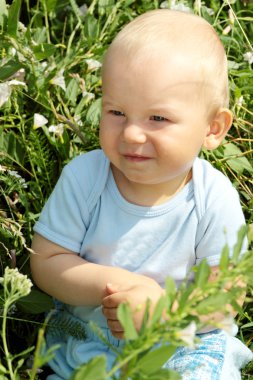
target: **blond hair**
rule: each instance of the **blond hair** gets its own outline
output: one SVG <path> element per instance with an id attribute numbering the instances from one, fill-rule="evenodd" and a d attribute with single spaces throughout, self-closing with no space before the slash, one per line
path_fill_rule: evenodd
<path id="1" fill-rule="evenodd" d="M 224 48 L 219 38 L 214 29 L 207 21 L 200 17 L 192 14 L 164 9 L 160 9 L 147 12 L 139 16 L 128 24 L 120 31 L 111 44 L 105 56 L 103 65 L 102 76 L 105 75 L 106 68 L 114 58 L 115 52 L 119 54 L 122 60 L 126 60 L 130 68 L 132 64 L 137 64 L 140 58 L 142 63 L 148 64 L 149 58 L 157 59 L 158 69 L 159 71 L 159 60 L 161 56 L 166 59 L 172 54 L 181 53 L 185 58 L 186 64 L 189 57 L 193 58 L 196 63 L 197 72 L 202 89 L 206 88 L 211 97 L 209 105 L 212 110 L 228 106 L 229 99 L 227 61 Z"/>

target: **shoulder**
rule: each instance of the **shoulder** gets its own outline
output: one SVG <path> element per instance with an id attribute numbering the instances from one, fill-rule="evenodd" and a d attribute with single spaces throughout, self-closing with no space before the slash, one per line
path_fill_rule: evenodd
<path id="1" fill-rule="evenodd" d="M 73 187 L 76 187 L 75 191 L 81 193 L 82 197 L 92 205 L 93 205 L 93 201 L 95 202 L 102 192 L 108 177 L 110 163 L 104 154 L 103 151 L 98 149 L 80 155 L 71 160 L 64 168 L 62 173 L 62 177 L 68 178 L 68 181 L 73 181 Z"/>
<path id="2" fill-rule="evenodd" d="M 81 176 L 91 172 L 94 173 L 95 170 L 96 174 L 99 171 L 105 168 L 109 164 L 108 160 L 104 154 L 102 150 L 98 149 L 88 152 L 89 153 L 84 153 L 78 156 L 73 159 L 65 166 L 64 170 L 72 172 L 74 175 L 78 175 L 79 179 Z"/>
<path id="3" fill-rule="evenodd" d="M 221 172 L 215 168 L 207 161 L 203 159 L 197 158 L 194 163 L 193 168 L 193 177 L 194 191 L 196 202 L 199 208 L 199 213 L 203 215 L 204 212 L 211 207 L 218 207 L 221 203 L 224 207 L 235 202 L 239 203 L 239 196 L 237 191 L 234 187 L 230 180 Z"/>
<path id="4" fill-rule="evenodd" d="M 108 160 L 104 154 L 103 151 L 98 149 L 98 150 L 91 151 L 87 153 L 82 154 L 78 156 L 73 159 L 64 167 L 63 172 L 74 177 L 78 183 L 83 184 L 86 186 L 90 183 L 94 184 L 106 171 L 107 174 L 110 165 Z"/>

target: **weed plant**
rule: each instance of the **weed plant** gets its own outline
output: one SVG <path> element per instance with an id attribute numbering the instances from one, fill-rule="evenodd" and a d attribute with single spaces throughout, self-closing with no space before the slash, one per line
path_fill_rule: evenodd
<path id="1" fill-rule="evenodd" d="M 100 68 L 104 52 L 115 35 L 123 25 L 147 10 L 163 7 L 182 9 L 201 15 L 213 25 L 223 41 L 228 57 L 231 100 L 230 107 L 234 114 L 233 127 L 223 144 L 214 152 L 202 151 L 202 155 L 230 178 L 240 194 L 243 209 L 249 226 L 253 224 L 253 188 L 252 184 L 253 142 L 253 74 L 252 70 L 253 56 L 253 2 L 249 0 L 164 1 L 126 0 L 94 0 L 90 1 L 64 0 L 16 0 L 10 1 L 0 0 L 0 214 L 0 295 L 0 379 L 38 379 L 39 370 L 53 354 L 53 349 L 42 356 L 44 323 L 44 313 L 52 308 L 52 299 L 33 286 L 27 294 L 14 289 L 10 278 L 25 282 L 24 290 L 30 281 L 29 258 L 33 226 L 64 165 L 76 155 L 99 147 L 98 135 L 101 95 Z M 120 371 L 121 379 L 177 379 L 177 374 L 168 373 L 161 369 L 164 358 L 170 356 L 177 345 L 186 343 L 182 338 L 186 328 L 199 326 L 198 318 L 191 315 L 193 308 L 198 308 L 199 314 L 209 313 L 213 307 L 228 302 L 238 309 L 239 336 L 249 347 L 253 347 L 252 284 L 252 250 L 241 261 L 234 255 L 233 270 L 228 270 L 230 262 L 224 249 L 221 276 L 213 286 L 205 285 L 209 268 L 204 264 L 196 270 L 196 280 L 192 286 L 176 290 L 172 282 L 167 282 L 167 299 L 162 301 L 150 326 L 145 320 L 139 337 L 134 330 L 127 307 L 121 307 L 120 318 L 127 331 L 128 342 L 109 375 L 105 368 L 105 359 L 99 357 L 87 366 L 77 370 L 72 379 L 107 379 Z M 240 273 L 249 282 L 248 297 L 241 311 L 235 302 L 241 289 L 235 286 L 226 299 L 222 289 L 226 281 L 236 279 Z M 153 353 L 150 349 L 162 335 L 172 343 L 171 347 L 164 345 Z M 176 315 L 171 314 L 171 303 L 176 297 L 183 305 Z M 183 303 L 193 292 L 199 289 L 198 297 L 187 308 Z M 160 323 L 162 305 L 167 311 L 171 322 Z M 245 380 L 253 377 L 253 363 L 244 370 Z M 66 329 L 78 331 L 78 327 L 65 325 Z M 204 303 L 203 295 L 211 301 Z M 152 368 L 146 365 L 151 362 Z"/>

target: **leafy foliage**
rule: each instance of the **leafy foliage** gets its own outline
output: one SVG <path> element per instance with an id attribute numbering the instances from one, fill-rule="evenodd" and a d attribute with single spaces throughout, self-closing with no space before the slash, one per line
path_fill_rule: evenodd
<path id="1" fill-rule="evenodd" d="M 98 136 L 101 96 L 100 64 L 107 47 L 119 29 L 126 23 L 138 15 L 150 9 L 176 6 L 185 7 L 207 19 L 215 28 L 223 41 L 229 60 L 229 71 L 231 102 L 230 107 L 234 114 L 233 127 L 223 145 L 213 152 L 203 151 L 202 155 L 228 176 L 239 191 L 244 211 L 249 225 L 253 224 L 253 189 L 252 185 L 253 139 L 253 117 L 252 106 L 253 80 L 252 69 L 253 51 L 251 43 L 253 34 L 253 5 L 252 1 L 230 0 L 182 1 L 88 0 L 84 4 L 78 0 L 64 0 L 10 1 L 0 0 L 0 50 L 1 54 L 0 69 L 0 276 L 4 275 L 6 267 L 18 267 L 21 272 L 30 275 L 28 263 L 33 226 L 63 167 L 72 157 L 99 146 Z M 32 355 L 28 348 L 33 346 L 37 335 L 39 348 L 35 350 L 36 360 L 30 378 L 35 378 L 37 369 L 46 361 L 40 361 L 40 349 L 43 344 L 43 313 L 52 307 L 51 299 L 34 287 L 29 295 L 18 300 L 8 310 L 5 326 L 11 353 L 24 352 L 22 360 L 21 355 L 14 358 L 16 378 L 27 378 L 25 359 Z M 158 368 L 147 366 L 152 356 L 161 358 L 168 353 L 168 347 L 150 351 L 155 338 L 164 304 L 161 300 L 149 328 L 144 322 L 140 337 L 133 329 L 128 308 L 122 305 L 120 317 L 130 335 L 129 345 L 125 348 L 127 358 L 139 340 L 146 351 L 141 351 L 131 363 L 143 373 L 143 378 L 156 379 L 169 378 L 167 373 L 160 369 L 160 362 L 155 360 Z M 186 286 L 177 290 L 172 280 L 167 280 L 167 308 L 170 309 L 176 296 L 179 300 L 178 329 L 184 329 L 191 321 L 187 316 L 190 310 L 185 308 L 185 300 L 192 308 L 194 303 L 190 296 L 194 289 Z M 237 321 L 241 325 L 240 337 L 248 346 L 252 347 L 252 292 L 249 286 L 248 300 Z M 95 362 L 72 375 L 104 379 L 106 371 L 104 358 L 99 358 Z M 200 314 L 218 303 L 222 305 L 226 300 L 234 304 L 238 291 L 233 289 L 229 301 L 226 295 L 208 297 L 195 305 Z M 196 282 L 194 286 L 204 292 L 209 271 L 208 267 L 204 262 L 196 272 Z M 220 266 L 225 277 L 229 275 L 227 271 L 229 260 L 224 249 Z M 0 367 L 0 378 L 7 378 L 6 357 Z M 0 292 L 0 310 L 6 306 L 2 292 Z M 245 370 L 245 376 L 253 373 L 252 364 Z M 248 273 L 250 266 L 240 266 L 242 273 Z M 137 372 L 132 371 L 133 380 L 139 378 Z M 234 266 L 232 273 L 239 274 Z M 177 374 L 170 374 L 171 378 L 176 378 Z M 150 346 L 144 344 L 146 338 Z M 145 374 L 144 368 L 149 368 Z"/>

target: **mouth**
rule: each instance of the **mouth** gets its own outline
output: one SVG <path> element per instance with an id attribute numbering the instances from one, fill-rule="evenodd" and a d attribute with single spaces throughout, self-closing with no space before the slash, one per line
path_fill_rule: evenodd
<path id="1" fill-rule="evenodd" d="M 135 154 L 123 154 L 123 157 L 127 160 L 133 162 L 141 162 L 146 161 L 151 159 L 151 158 L 146 156 Z"/>

